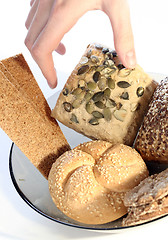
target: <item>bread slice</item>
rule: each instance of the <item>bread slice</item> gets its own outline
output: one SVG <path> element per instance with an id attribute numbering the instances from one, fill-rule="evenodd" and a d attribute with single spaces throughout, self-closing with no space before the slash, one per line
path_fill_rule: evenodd
<path id="1" fill-rule="evenodd" d="M 116 52 L 97 44 L 90 44 L 87 48 L 84 54 L 67 81 L 62 92 L 61 92 L 55 107 L 51 115 L 67 126 L 93 139 L 99 139 L 111 142 L 112 144 L 121 143 L 128 145 L 132 145 L 136 136 L 138 130 L 142 122 L 152 95 L 157 85 L 156 82 L 151 79 L 149 75 L 144 72 L 142 68 L 138 66 L 134 69 L 126 69 L 120 62 Z"/>
<path id="2" fill-rule="evenodd" d="M 32 74 L 23 56 L 20 54 L 0 62 L 0 100 L 0 127 L 2 128 L 21 150 L 46 178 L 47 178 L 53 162 L 64 152 L 70 149 L 70 147 L 61 130 L 57 122 L 51 118 L 50 113 L 51 111 L 46 100 Z"/>
<path id="3" fill-rule="evenodd" d="M 19 54 L 6 59 L 5 59 L 0 62 L 0 68 L 1 70 L 5 75 L 15 86 L 18 90 L 18 91 L 22 91 L 22 92 L 33 105 L 39 113 L 46 117 L 47 116 L 50 120 L 51 118 L 51 111 L 49 106 L 44 96 L 35 79 L 23 55 Z"/>

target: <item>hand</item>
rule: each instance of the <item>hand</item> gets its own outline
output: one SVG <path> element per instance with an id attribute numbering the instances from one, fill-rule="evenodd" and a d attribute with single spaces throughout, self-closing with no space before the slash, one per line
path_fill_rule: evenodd
<path id="1" fill-rule="evenodd" d="M 55 50 L 60 54 L 64 54 L 66 50 L 65 51 L 65 47 L 61 42 L 61 41 L 65 33 L 69 31 L 81 16 L 90 10 L 101 10 L 107 14 L 111 22 L 112 27 L 114 35 L 114 42 L 115 48 L 123 65 L 128 68 L 134 68 L 136 64 L 136 59 L 135 55 L 133 35 L 130 20 L 129 8 L 127 0 L 31 0 L 30 4 L 31 8 L 25 24 L 28 30 L 28 33 L 25 40 L 25 43 L 30 52 L 40 68 L 44 76 L 47 80 L 50 87 L 53 88 L 57 86 L 57 80 L 56 73 L 52 56 L 52 52 Z"/>

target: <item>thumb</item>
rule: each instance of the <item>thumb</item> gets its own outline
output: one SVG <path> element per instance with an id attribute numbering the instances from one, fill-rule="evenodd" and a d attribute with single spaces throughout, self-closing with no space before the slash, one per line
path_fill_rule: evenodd
<path id="1" fill-rule="evenodd" d="M 123 65 L 128 68 L 134 68 L 136 65 L 136 56 L 134 46 L 134 40 L 133 35 L 130 18 L 130 13 L 128 3 L 126 0 L 122 0 L 118 1 L 119 0 L 114 0 L 112 1 L 105 1 L 106 3 L 103 10 L 108 16 L 111 22 L 111 23 L 113 30 L 114 38 L 114 42 L 115 48 L 120 59 Z"/>

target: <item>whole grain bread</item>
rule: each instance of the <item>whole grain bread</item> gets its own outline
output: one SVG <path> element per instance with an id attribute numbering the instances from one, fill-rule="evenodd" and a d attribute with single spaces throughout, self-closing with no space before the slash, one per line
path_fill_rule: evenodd
<path id="1" fill-rule="evenodd" d="M 128 206 L 128 213 L 127 217 L 123 219 L 123 226 L 126 226 L 144 223 L 168 214 L 168 167 L 167 169 L 158 174 L 156 174 L 152 175 L 140 182 L 140 184 L 125 194 L 124 203 L 127 208 Z"/>
<path id="2" fill-rule="evenodd" d="M 166 77 L 166 78 L 162 80 L 156 89 L 154 93 L 151 101 L 149 107 L 149 109 L 145 117 L 142 125 L 138 134 L 135 144 L 135 148 L 139 151 L 143 158 L 144 159 L 148 161 L 156 161 L 161 162 L 168 163 L 168 77 Z"/>
<path id="3" fill-rule="evenodd" d="M 0 126 L 8 135 L 29 159 L 47 179 L 50 170 L 53 163 L 61 154 L 67 150 L 71 149 L 57 122 L 50 115 L 51 111 L 45 98 L 40 89 L 23 56 L 20 54 L 0 62 L 0 112 Z"/>

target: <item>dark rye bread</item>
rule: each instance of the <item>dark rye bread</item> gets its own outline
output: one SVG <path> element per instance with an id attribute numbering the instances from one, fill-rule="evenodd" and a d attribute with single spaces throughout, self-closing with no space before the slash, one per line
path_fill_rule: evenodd
<path id="1" fill-rule="evenodd" d="M 64 151 L 71 149 L 56 121 L 49 116 L 51 111 L 45 98 L 31 72 L 22 54 L 20 54 L 13 57 L 0 61 L 0 77 L 1 81 L 0 92 L 0 126 L 8 135 L 29 159 L 39 170 L 44 175 L 46 179 L 53 163 Z"/>
<path id="2" fill-rule="evenodd" d="M 135 143 L 135 147 L 140 153 L 144 160 L 151 161 L 151 160 L 156 161 L 167 163 L 168 161 L 168 77 L 166 77 L 166 78 L 162 80 L 156 89 L 154 93 L 153 97 L 149 106 L 149 108 L 139 132 Z"/>

